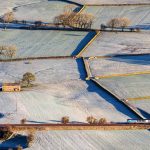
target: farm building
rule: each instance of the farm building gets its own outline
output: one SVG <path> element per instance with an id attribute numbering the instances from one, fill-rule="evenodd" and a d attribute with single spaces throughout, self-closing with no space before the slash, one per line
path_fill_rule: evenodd
<path id="1" fill-rule="evenodd" d="M 21 88 L 20 84 L 16 83 L 4 83 L 2 84 L 1 82 L 0 87 L 0 91 L 7 92 L 12 92 L 16 91 L 16 92 L 21 90 Z"/>

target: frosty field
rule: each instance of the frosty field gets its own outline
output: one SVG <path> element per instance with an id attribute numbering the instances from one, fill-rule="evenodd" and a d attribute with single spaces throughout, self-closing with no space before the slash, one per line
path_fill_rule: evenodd
<path id="1" fill-rule="evenodd" d="M 139 72 L 140 73 L 149 72 L 150 74 L 150 56 L 148 55 L 144 55 L 146 56 L 127 56 L 115 57 L 103 59 L 92 59 L 88 61 L 90 66 L 92 75 L 95 76 L 107 76 L 111 75 L 126 74 Z"/>
<path id="2" fill-rule="evenodd" d="M 101 24 L 107 24 L 108 21 L 113 18 L 118 17 L 126 17 L 130 19 L 131 21 L 131 26 L 138 26 L 139 28 L 146 29 L 150 29 L 150 21 L 149 23 L 150 17 L 150 5 L 144 6 L 146 5 L 142 5 L 138 6 L 87 6 L 84 12 L 92 13 L 95 17 L 95 22 L 94 20 L 93 28 L 99 29 Z"/>
<path id="3" fill-rule="evenodd" d="M 94 35 L 96 33 L 92 32 L 88 32 L 72 31 L 67 31 L 41 30 L 20 30 L 18 29 L 14 30 L 10 30 L 10 29 L 5 31 L 1 31 L 0 38 L 0 44 L 3 45 L 16 45 L 18 49 L 16 56 L 13 58 L 19 58 L 38 57 L 58 56 L 70 56 L 78 54 L 80 51 Z M 0 56 L 1 59 L 7 59 L 2 57 L 4 56 Z"/>
<path id="4" fill-rule="evenodd" d="M 64 7 L 68 5 L 69 3 L 62 1 L 48 1 L 47 0 L 37 3 L 27 5 L 18 7 L 14 14 L 16 19 L 19 20 L 24 20 L 33 21 L 40 20 L 44 22 L 49 22 L 53 23 L 54 18 L 60 14 L 62 14 L 64 11 Z M 74 7 L 74 9 L 78 7 L 77 5 L 73 5 Z"/>
<path id="5" fill-rule="evenodd" d="M 149 3 L 149 0 L 141 0 L 143 1 L 139 0 L 106 0 L 108 1 L 104 0 L 74 0 L 72 1 L 84 4 L 130 4 L 145 3 Z"/>
<path id="6" fill-rule="evenodd" d="M 0 120 L 0 122 L 9 122 L 13 123 L 15 122 L 19 123 L 20 119 L 26 117 L 29 123 L 33 122 L 38 123 L 46 122 L 47 123 L 55 123 L 60 121 L 61 117 L 66 115 L 70 116 L 70 120 L 73 121 L 86 122 L 86 116 L 92 115 L 99 118 L 104 116 L 109 121 L 125 121 L 129 118 L 137 118 L 134 114 L 121 104 L 119 103 L 113 98 L 104 91 L 103 91 L 92 82 L 86 82 L 81 79 L 85 76 L 82 66 L 77 66 L 76 62 L 71 59 L 66 59 L 62 60 L 59 60 L 59 64 L 57 60 L 42 60 L 32 61 L 32 63 L 27 65 L 22 62 L 0 63 L 1 77 L 1 82 L 12 82 L 21 79 L 23 74 L 28 71 L 34 73 L 36 77 L 35 87 L 18 93 L 0 93 L 0 99 L 1 113 L 5 115 Z M 78 69 L 80 69 L 80 73 L 79 75 Z M 5 106 L 8 102 L 9 105 Z"/>
<path id="7" fill-rule="evenodd" d="M 119 96 L 119 97 L 127 99 L 130 98 L 142 97 L 149 96 L 150 90 L 150 83 L 149 81 L 150 75 L 134 75 L 136 76 L 120 77 L 114 77 L 106 79 L 98 79 L 97 81 L 104 85 L 106 87 L 111 91 Z"/>
<path id="8" fill-rule="evenodd" d="M 103 56 L 121 54 L 137 54 L 150 53 L 150 33 L 149 31 L 145 32 L 143 31 L 139 33 L 119 33 L 101 32 L 100 34 L 96 39 L 86 50 L 82 55 L 85 56 Z"/>
<path id="9" fill-rule="evenodd" d="M 138 108 L 141 113 L 141 115 L 142 113 L 144 117 L 150 119 L 150 99 L 142 99 L 138 100 L 131 100 L 128 102 L 134 105 L 134 106 Z"/>
<path id="10" fill-rule="evenodd" d="M 17 147 L 15 146 L 20 145 L 26 148 L 27 150 L 49 150 L 53 149 L 58 150 L 62 149 L 63 150 L 82 150 L 80 149 L 86 150 L 93 149 L 91 150 L 104 149 L 124 149 L 128 146 L 129 150 L 130 149 L 142 150 L 140 149 L 148 150 L 150 145 L 149 141 L 150 135 L 148 130 L 134 130 L 136 131 L 130 130 L 125 130 L 123 131 L 73 131 L 58 131 L 40 132 L 36 132 L 35 137 L 35 141 L 32 146 L 33 147 L 27 148 L 26 147 L 26 143 L 27 143 L 25 136 L 18 138 L 11 139 L 2 143 L 0 143 L 0 148 L 3 147 L 7 147 L 7 149 L 9 145 L 12 145 L 12 147 Z M 126 143 L 127 144 L 122 144 L 122 143 Z"/>

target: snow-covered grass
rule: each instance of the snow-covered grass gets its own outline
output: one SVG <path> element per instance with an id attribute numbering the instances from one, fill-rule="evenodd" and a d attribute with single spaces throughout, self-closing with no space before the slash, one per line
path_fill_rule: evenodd
<path id="1" fill-rule="evenodd" d="M 130 103 L 139 109 L 139 110 L 144 117 L 150 119 L 150 99 L 142 99 L 144 100 L 140 99 L 142 100 L 130 100 L 129 103 Z"/>
<path id="2" fill-rule="evenodd" d="M 31 21 L 40 20 L 44 22 L 53 22 L 54 18 L 60 14 L 64 12 L 65 5 L 66 7 L 69 3 L 61 1 L 48 1 L 48 0 L 43 2 L 27 5 L 18 7 L 14 14 L 16 19 L 19 20 L 26 20 Z M 73 5 L 75 10 L 76 7 L 77 9 L 77 5 Z"/>
<path id="3" fill-rule="evenodd" d="M 17 30 L 11 30 L 1 31 L 0 36 L 0 45 L 16 45 L 18 48 L 17 55 L 13 58 L 39 57 L 58 56 L 69 56 L 78 54 L 80 51 L 94 35 L 94 32 L 90 32 L 67 31 L 41 30 L 21 30 L 15 29 Z M 2 55 L 1 58 L 3 58 Z"/>
<path id="4" fill-rule="evenodd" d="M 103 56 L 107 55 L 124 54 L 134 54 L 145 53 L 149 53 L 150 51 L 150 32 L 145 32 L 143 31 L 139 33 L 115 33 L 101 32 L 101 33 L 96 39 L 87 49 L 83 54 L 83 56 Z"/>
<path id="5" fill-rule="evenodd" d="M 0 0 L 0 16 L 9 11 L 12 11 L 13 8 L 19 6 L 25 5 L 29 4 L 36 3 L 43 1 L 47 1 L 45 0 Z"/>
<path id="6" fill-rule="evenodd" d="M 138 72 L 144 72 L 149 71 L 150 73 L 150 60 L 149 55 L 144 55 L 146 56 L 129 56 L 115 57 L 103 59 L 93 59 L 89 60 L 89 63 L 91 70 L 93 76 L 103 76 L 119 74 L 133 73 Z"/>
<path id="7" fill-rule="evenodd" d="M 150 3 L 150 1 L 148 0 L 141 0 L 143 1 L 139 0 L 72 0 L 72 1 L 84 4 L 130 4 L 145 3 Z"/>
<path id="8" fill-rule="evenodd" d="M 122 131 L 52 131 L 46 132 L 40 131 L 35 133 L 35 139 L 32 146 L 30 148 L 26 148 L 26 143 L 27 143 L 25 135 L 27 134 L 23 133 L 23 136 L 17 137 L 4 142 L 0 144 L 0 148 L 2 148 L 6 147 L 7 148 L 11 147 L 13 148 L 19 145 L 20 145 L 27 149 L 28 150 L 49 150 L 53 149 L 58 150 L 87 150 L 110 149 L 119 149 L 123 150 L 130 149 L 142 150 L 140 149 L 149 150 L 150 145 L 149 141 L 150 135 L 148 130 L 138 130 L 140 131 L 134 130 L 136 131 L 130 130 L 126 130 Z"/>
<path id="9" fill-rule="evenodd" d="M 140 97 L 149 96 L 150 90 L 150 85 L 149 78 L 150 80 L 150 75 L 135 75 L 137 76 L 120 77 L 114 77 L 106 79 L 99 79 L 98 82 L 99 82 L 109 89 L 111 91 L 116 94 L 122 98 L 131 98 Z"/>
<path id="10" fill-rule="evenodd" d="M 65 59 L 63 60 L 40 60 L 32 61 L 31 64 L 25 64 L 22 62 L 0 63 L 1 77 L 1 82 L 12 82 L 21 79 L 23 74 L 26 72 L 30 72 L 34 73 L 36 77 L 36 81 L 35 83 L 37 86 L 30 89 L 27 89 L 21 92 L 15 93 L 0 93 L 0 107 L 1 113 L 5 115 L 0 120 L 1 123 L 16 122 L 18 123 L 20 119 L 25 118 L 30 122 L 40 123 L 45 122 L 49 123 L 50 122 L 54 123 L 59 122 L 62 116 L 70 116 L 70 120 L 73 121 L 86 122 L 86 116 L 92 115 L 98 118 L 105 117 L 109 121 L 125 121 L 129 118 L 136 118 L 136 116 L 125 107 L 114 99 L 104 91 L 103 91 L 93 83 L 91 81 L 87 82 L 81 80 L 81 76 L 84 76 L 84 71 L 78 72 L 78 67 L 75 61 L 71 59 Z M 80 68 L 83 69 L 82 65 Z"/>
<path id="11" fill-rule="evenodd" d="M 150 28 L 150 21 L 149 23 L 150 17 L 150 5 L 144 6 L 146 5 L 141 5 L 139 6 L 87 6 L 84 12 L 92 13 L 95 17 L 95 21 L 93 25 L 93 28 L 95 28 L 99 29 L 101 24 L 107 24 L 108 21 L 113 18 L 118 17 L 126 17 L 130 19 L 131 21 L 131 26 L 135 26 L 138 25 L 138 27 L 146 29 L 146 28 Z"/>
<path id="12" fill-rule="evenodd" d="M 137 131 L 132 131 L 128 130 L 130 131 L 79 131 L 54 131 L 46 133 L 42 132 L 38 132 L 36 135 L 36 140 L 32 147 L 28 149 L 35 150 L 33 149 L 37 148 L 37 150 L 47 150 L 51 149 L 60 150 L 58 149 L 67 150 L 88 150 L 107 149 L 120 149 L 125 150 L 128 146 L 128 149 L 134 149 L 139 150 L 141 149 L 148 150 L 150 145 L 149 140 L 150 136 L 149 131 L 145 130 Z M 125 143 L 127 144 L 122 144 Z"/>

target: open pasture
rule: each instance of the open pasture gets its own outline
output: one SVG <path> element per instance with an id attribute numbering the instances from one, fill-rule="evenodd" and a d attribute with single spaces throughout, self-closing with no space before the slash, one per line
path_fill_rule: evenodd
<path id="1" fill-rule="evenodd" d="M 143 32 L 135 33 L 117 33 L 105 32 L 101 32 L 100 34 L 86 50 L 86 51 L 81 55 L 90 57 L 91 56 L 106 56 L 110 55 L 129 54 L 139 54 L 150 53 L 150 32 L 148 31 L 141 31 Z"/>
<path id="2" fill-rule="evenodd" d="M 64 11 L 65 6 L 66 6 L 70 3 L 68 3 L 64 1 L 50 1 L 47 0 L 40 2 L 27 5 L 24 5 L 17 8 L 16 9 L 14 13 L 16 19 L 19 20 L 36 21 L 40 20 L 44 22 L 48 22 L 53 23 L 54 18 L 59 15 L 63 13 Z M 80 6 L 78 6 L 73 4 L 72 3 L 73 9 L 75 9 Z"/>
<path id="3" fill-rule="evenodd" d="M 25 118 L 28 120 L 28 123 L 40 123 L 44 122 L 49 123 L 59 123 L 62 116 L 69 116 L 71 121 L 86 122 L 86 117 L 92 115 L 98 118 L 105 117 L 109 121 L 125 121 L 129 118 L 137 118 L 133 113 L 124 106 L 98 87 L 92 82 L 85 82 L 81 79 L 86 76 L 85 75 L 83 70 L 83 66 L 80 66 L 80 75 L 78 71 L 79 67 L 74 60 L 70 59 L 66 59 L 62 60 L 54 60 L 39 60 L 31 61 L 31 64 L 24 64 L 24 61 L 20 62 L 0 63 L 1 77 L 1 82 L 12 82 L 21 80 L 23 74 L 27 72 L 31 72 L 35 74 L 36 78 L 35 87 L 27 89 L 23 89 L 23 91 L 16 93 L 0 93 L 0 105 L 1 113 L 4 114 L 4 117 L 0 118 L 0 122 L 5 123 L 18 123 L 20 119 Z"/>
<path id="4" fill-rule="evenodd" d="M 149 96 L 150 90 L 150 75 L 148 74 L 146 75 L 137 75 L 133 76 L 119 77 L 115 77 L 104 79 L 98 79 L 97 81 L 101 83 L 102 84 L 113 93 L 114 93 L 120 97 L 120 98 L 125 99 L 131 98 L 142 97 Z"/>
<path id="5" fill-rule="evenodd" d="M 146 55 L 142 56 L 126 56 L 116 57 L 97 59 L 90 59 L 88 60 L 90 67 L 92 75 L 93 76 L 98 76 L 103 78 L 103 77 L 105 78 L 117 75 L 127 75 L 125 74 L 131 75 L 135 73 L 140 74 L 149 73 L 150 75 L 150 55 Z"/>
<path id="6" fill-rule="evenodd" d="M 95 17 L 95 21 L 93 25 L 93 28 L 100 29 L 100 25 L 103 24 L 107 25 L 107 22 L 113 18 L 120 17 L 126 17 L 130 19 L 131 21 L 131 26 L 135 26 L 140 28 L 143 29 L 150 29 L 150 21 L 149 23 L 150 17 L 150 5 L 132 5 L 134 6 L 128 5 L 130 6 L 126 5 L 128 6 L 87 6 L 84 12 L 87 12 L 93 14 Z"/>
<path id="7" fill-rule="evenodd" d="M 23 30 L 19 29 L 13 30 L 10 29 L 5 31 L 1 31 L 0 38 L 0 45 L 16 45 L 18 49 L 17 52 L 16 56 L 13 58 L 19 58 L 38 57 L 44 57 L 63 56 L 73 56 L 78 54 L 87 43 L 95 34 L 95 32 L 90 32 L 70 31 L 61 31 L 47 30 Z M 3 57 L 4 56 L 2 54 L 0 57 L 2 59 L 8 59 Z"/>

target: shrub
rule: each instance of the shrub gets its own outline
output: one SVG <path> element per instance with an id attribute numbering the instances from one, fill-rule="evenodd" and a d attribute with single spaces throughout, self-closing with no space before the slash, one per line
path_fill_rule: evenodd
<path id="1" fill-rule="evenodd" d="M 64 125 L 65 124 L 69 123 L 69 117 L 68 116 L 63 116 L 65 117 L 62 117 L 61 121 Z"/>
<path id="2" fill-rule="evenodd" d="M 22 80 L 22 81 L 25 85 L 27 87 L 31 86 L 31 84 L 34 80 L 35 82 L 36 77 L 35 79 L 35 75 L 29 72 L 28 72 L 24 74 Z"/>
<path id="3" fill-rule="evenodd" d="M 97 119 L 92 116 L 88 116 L 90 117 L 87 117 L 87 121 L 89 124 L 93 124 L 97 123 Z"/>
<path id="4" fill-rule="evenodd" d="M 99 124 L 103 124 L 107 123 L 107 122 L 106 118 L 100 118 L 99 123 Z"/>
<path id="5" fill-rule="evenodd" d="M 25 124 L 27 120 L 26 119 L 26 118 L 22 119 L 21 119 L 20 123 L 23 124 Z"/>

